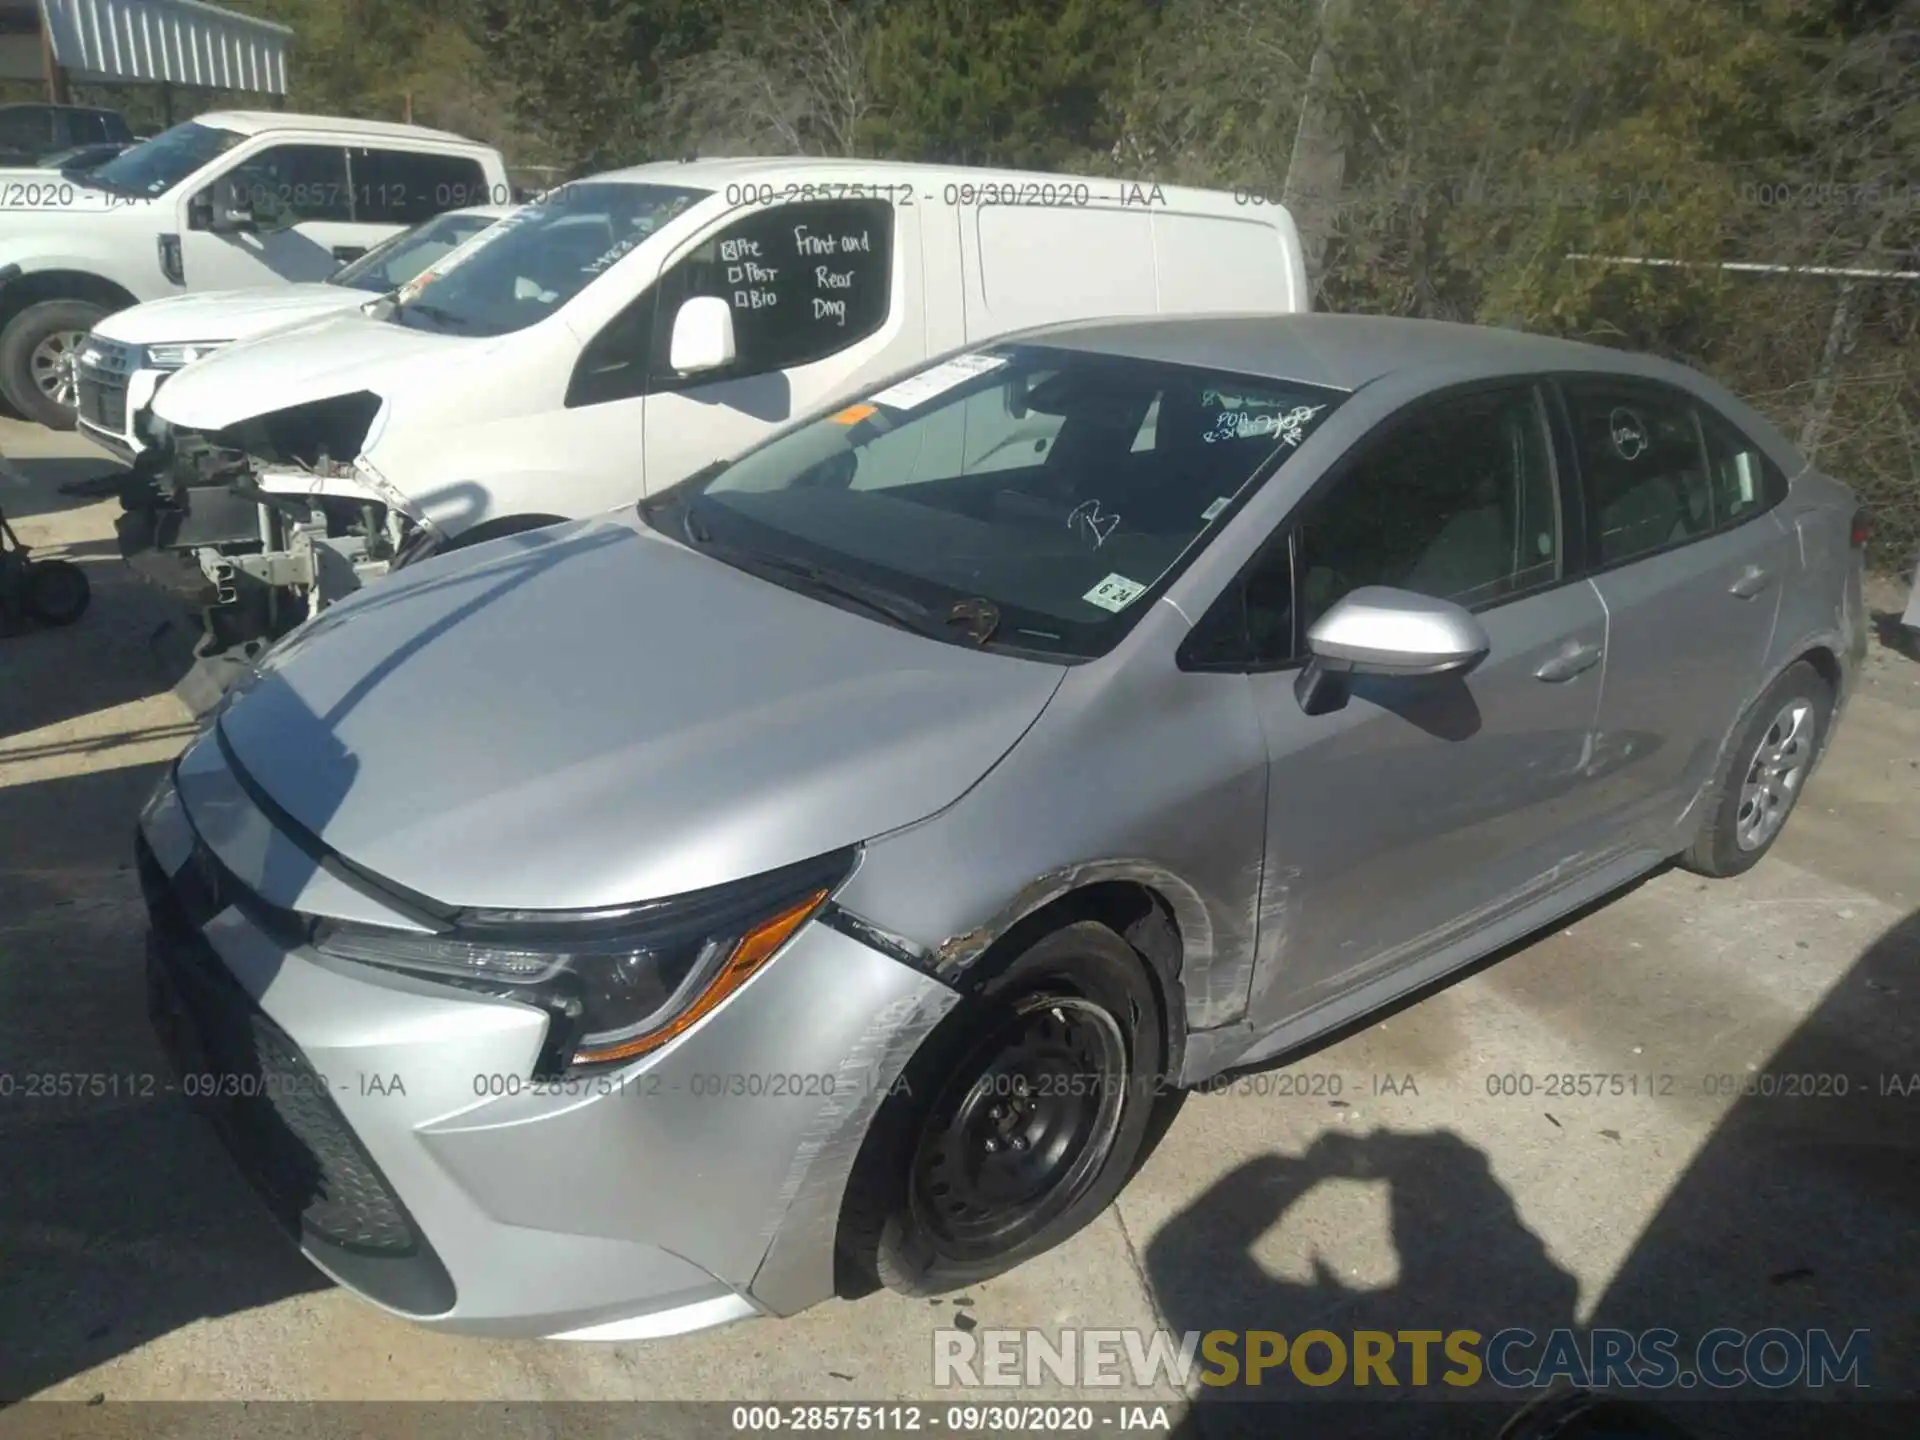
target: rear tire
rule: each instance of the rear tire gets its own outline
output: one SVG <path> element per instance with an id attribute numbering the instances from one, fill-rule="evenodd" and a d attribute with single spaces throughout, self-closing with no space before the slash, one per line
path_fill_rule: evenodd
<path id="1" fill-rule="evenodd" d="M 1825 740 L 1834 698 L 1827 681 L 1807 661 L 1796 662 L 1774 682 L 1744 716 L 1708 802 L 1710 809 L 1692 845 L 1680 859 L 1685 868 L 1712 878 L 1731 877 L 1752 868 L 1767 853 L 1782 831 Z"/>
<path id="2" fill-rule="evenodd" d="M 923 1044 L 876 1116 L 849 1184 L 840 1237 L 842 1256 L 861 1276 L 913 1297 L 944 1294 L 1005 1272 L 1064 1241 L 1106 1208 L 1129 1178 L 1146 1139 L 1166 1063 L 1160 1002 L 1145 962 L 1112 928 L 1083 919 L 1044 934 L 952 1012 Z"/>
<path id="3" fill-rule="evenodd" d="M 109 311 L 94 303 L 73 299 L 53 299 L 26 306 L 0 332 L 0 389 L 11 406 L 27 419 L 56 430 L 73 430 L 75 415 L 70 371 L 63 377 L 55 371 L 72 360 L 70 353 Z"/>
<path id="4" fill-rule="evenodd" d="M 63 626 L 76 622 L 90 605 L 90 583 L 84 569 L 66 560 L 32 561 L 27 577 L 24 607 L 29 615 L 47 626 Z"/>

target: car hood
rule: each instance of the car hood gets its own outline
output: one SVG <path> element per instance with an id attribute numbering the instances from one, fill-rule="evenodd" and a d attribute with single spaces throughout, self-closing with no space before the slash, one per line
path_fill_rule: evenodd
<path id="1" fill-rule="evenodd" d="M 233 694 L 218 725 L 250 785 L 348 863 L 445 904 L 545 910 L 619 905 L 718 884 L 849 845 L 925 818 L 959 798 L 1015 744 L 1057 691 L 1064 668 L 934 641 L 780 587 L 664 539 L 630 516 L 606 516 L 493 542 L 411 567 L 332 608 L 285 640 Z"/>
<path id="2" fill-rule="evenodd" d="M 486 346 L 486 339 L 448 336 L 387 323 L 350 309 L 287 325 L 237 342 L 172 376 L 155 397 L 154 412 L 175 427 L 206 432 L 217 431 L 261 413 L 359 391 L 386 394 L 407 370 L 428 357 L 444 357 L 451 347 Z M 444 373 L 430 367 L 424 374 Z"/>
<path id="3" fill-rule="evenodd" d="M 236 340 L 311 318 L 347 311 L 377 298 L 374 293 L 347 286 L 322 283 L 301 283 L 269 287 L 186 294 L 148 302 L 110 315 L 95 327 L 95 333 L 107 339 L 135 345 Z"/>

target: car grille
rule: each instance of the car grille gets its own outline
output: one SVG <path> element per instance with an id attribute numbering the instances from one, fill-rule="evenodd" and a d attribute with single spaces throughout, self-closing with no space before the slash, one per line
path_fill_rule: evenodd
<path id="1" fill-rule="evenodd" d="M 75 368 L 78 411 L 80 418 L 100 428 L 119 434 L 125 431 L 128 378 L 135 366 L 137 355 L 136 348 L 90 335 L 82 347 Z"/>
<path id="2" fill-rule="evenodd" d="M 235 1161 L 281 1227 L 330 1268 L 376 1299 L 411 1313 L 440 1313 L 453 1304 L 452 1282 L 405 1207 L 328 1094 L 323 1080 L 290 1036 L 253 1001 L 200 933 L 201 924 L 230 905 L 238 905 L 266 928 L 282 932 L 298 918 L 265 906 L 199 841 L 188 862 L 170 882 L 142 835 L 136 839 L 137 862 L 151 920 L 147 956 L 149 1009 L 177 1067 L 200 1072 L 189 1098 L 209 1116 Z M 182 1019 L 192 1031 L 184 1046 L 176 1028 Z"/>

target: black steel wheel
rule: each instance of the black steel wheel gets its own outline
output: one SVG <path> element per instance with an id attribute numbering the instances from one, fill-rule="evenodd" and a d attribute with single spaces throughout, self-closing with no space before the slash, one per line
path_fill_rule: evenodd
<path id="1" fill-rule="evenodd" d="M 1166 1049 L 1159 995 L 1143 958 L 1108 926 L 1084 919 L 1043 934 L 950 1015 L 921 1048 L 875 1118 L 849 1188 L 841 1229 L 842 1255 L 863 1273 L 904 1294 L 933 1295 L 976 1283 L 1057 1245 L 1102 1211 L 1126 1182 L 1141 1151 L 1163 1077 Z"/>

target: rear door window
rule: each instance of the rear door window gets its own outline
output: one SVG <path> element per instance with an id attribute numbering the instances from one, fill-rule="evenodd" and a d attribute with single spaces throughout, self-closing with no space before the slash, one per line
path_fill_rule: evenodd
<path id="1" fill-rule="evenodd" d="M 447 210 L 492 203 L 506 203 L 508 198 L 504 184 L 494 194 L 480 161 L 470 156 L 446 155 L 382 148 L 356 147 L 350 151 L 355 219 L 364 223 L 415 225 Z"/>
<path id="2" fill-rule="evenodd" d="M 1589 510 L 1589 532 L 1596 538 L 1598 564 L 1610 566 L 1681 545 L 1715 529 L 1714 495 L 1691 398 L 1663 387 L 1587 379 L 1564 386 Z"/>
<path id="3" fill-rule="evenodd" d="M 247 158 L 230 173 L 235 186 L 260 219 L 286 212 L 294 222 L 327 221 L 349 221 L 352 217 L 348 188 L 345 150 L 341 146 L 312 144 L 282 144 L 269 147 Z"/>

